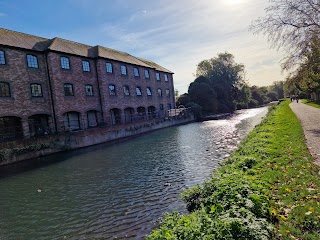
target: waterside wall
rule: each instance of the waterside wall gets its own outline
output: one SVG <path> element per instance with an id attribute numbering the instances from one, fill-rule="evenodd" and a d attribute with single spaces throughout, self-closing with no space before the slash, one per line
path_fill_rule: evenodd
<path id="1" fill-rule="evenodd" d="M 133 125 L 121 126 L 112 129 L 108 128 L 95 128 L 71 132 L 59 133 L 59 134 L 43 136 L 32 138 L 0 143 L 0 166 L 34 158 L 63 151 L 86 147 L 102 143 L 114 141 L 119 139 L 123 139 L 160 129 L 177 125 L 185 124 L 194 121 L 194 117 L 191 115 L 183 118 L 163 119 L 152 122 L 137 123 Z"/>

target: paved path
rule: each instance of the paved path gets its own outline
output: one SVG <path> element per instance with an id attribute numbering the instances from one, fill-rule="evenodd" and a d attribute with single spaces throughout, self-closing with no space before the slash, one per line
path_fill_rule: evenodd
<path id="1" fill-rule="evenodd" d="M 300 121 L 303 128 L 307 144 L 307 145 L 311 154 L 312 154 L 315 159 L 315 163 L 319 166 L 320 166 L 320 108 L 317 108 L 309 106 L 300 102 L 299 103 L 293 102 L 289 105 Z"/>

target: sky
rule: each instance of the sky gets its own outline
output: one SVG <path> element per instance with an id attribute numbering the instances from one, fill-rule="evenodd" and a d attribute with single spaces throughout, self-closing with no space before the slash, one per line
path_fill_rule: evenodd
<path id="1" fill-rule="evenodd" d="M 270 47 L 265 36 L 259 35 L 254 35 L 248 29 L 251 22 L 259 17 L 264 16 L 264 10 L 268 5 L 268 0 L 125 0 L 56 0 L 52 1 L 38 0 L 0 0 L 0 27 L 20 32 L 48 38 L 58 37 L 90 45 L 100 45 L 118 50 L 153 61 L 174 72 L 174 85 L 179 94 L 187 93 L 189 85 L 195 78 L 197 64 L 203 60 L 215 57 L 220 53 L 229 52 L 235 56 L 235 61 L 245 65 L 246 77 L 249 85 L 266 86 L 270 85 L 275 81 L 284 80 L 285 75 L 281 74 L 280 62 L 284 54 Z"/>

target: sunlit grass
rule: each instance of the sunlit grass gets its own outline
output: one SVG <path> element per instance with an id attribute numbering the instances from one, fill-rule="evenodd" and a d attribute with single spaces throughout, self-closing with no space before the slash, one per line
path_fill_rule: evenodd
<path id="1" fill-rule="evenodd" d="M 184 192 L 182 196 L 191 212 L 190 215 L 182 216 L 176 213 L 166 216 L 160 228 L 154 231 L 147 239 L 315 239 L 320 239 L 320 177 L 318 173 L 319 169 L 313 162 L 304 141 L 303 131 L 297 119 L 288 105 L 289 101 L 285 101 L 271 111 L 261 124 L 256 127 L 240 145 L 238 149 L 213 176 L 213 177 L 201 186 L 198 186 Z"/>
<path id="2" fill-rule="evenodd" d="M 305 99 L 302 99 L 302 102 L 307 105 L 318 108 L 320 108 L 320 102 L 313 102 L 309 100 Z"/>

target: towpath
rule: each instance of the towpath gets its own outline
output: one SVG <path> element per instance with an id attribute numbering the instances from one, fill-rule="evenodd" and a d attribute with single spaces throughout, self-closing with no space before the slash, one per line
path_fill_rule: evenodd
<path id="1" fill-rule="evenodd" d="M 291 108 L 296 115 L 300 121 L 305 134 L 306 142 L 310 152 L 314 158 L 317 165 L 320 166 L 320 108 L 317 108 L 309 106 L 300 102 L 299 103 L 293 102 L 290 105 Z"/>

